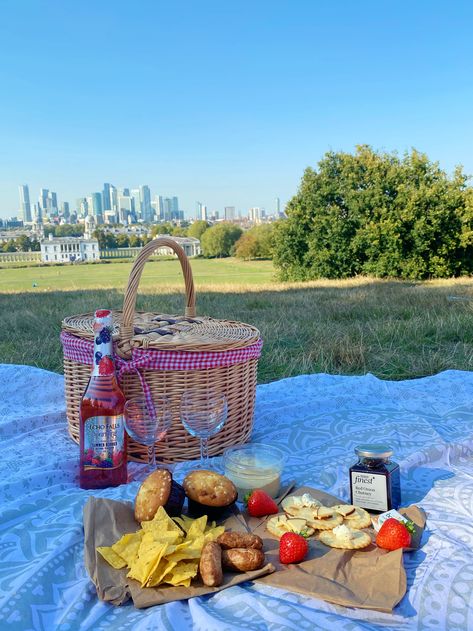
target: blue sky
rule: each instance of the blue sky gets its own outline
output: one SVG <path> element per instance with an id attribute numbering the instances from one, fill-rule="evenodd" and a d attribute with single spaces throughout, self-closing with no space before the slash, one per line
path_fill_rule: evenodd
<path id="1" fill-rule="evenodd" d="M 71 201 L 101 189 L 105 180 L 119 187 L 149 183 L 153 194 L 179 195 L 181 208 L 193 214 L 196 199 L 217 210 L 231 204 L 244 211 L 252 205 L 273 209 L 276 195 L 284 203 L 296 192 L 304 167 L 316 164 L 328 149 L 352 151 L 356 144 L 368 143 L 377 148 L 402 151 L 416 146 L 449 171 L 457 164 L 463 164 L 467 173 L 473 173 L 473 2 L 402 1 L 234 0 L 163 1 L 159 0 L 59 0 L 0 0 L 0 216 L 17 213 L 19 183 L 29 183 L 32 200 L 36 201 L 40 186 L 56 190 L 60 200 Z"/>

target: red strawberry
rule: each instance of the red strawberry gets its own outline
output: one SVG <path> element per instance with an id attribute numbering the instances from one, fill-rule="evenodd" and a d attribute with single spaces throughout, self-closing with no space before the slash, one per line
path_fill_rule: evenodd
<path id="1" fill-rule="evenodd" d="M 380 547 L 389 550 L 395 550 L 399 548 L 409 547 L 411 543 L 411 534 L 405 525 L 396 519 L 392 518 L 388 518 L 382 525 L 376 537 L 376 544 Z"/>
<path id="2" fill-rule="evenodd" d="M 256 489 L 246 496 L 245 497 L 245 501 L 247 504 L 248 513 L 254 517 L 259 517 L 278 513 L 278 507 L 272 498 L 267 493 L 260 489 Z"/>
<path id="3" fill-rule="evenodd" d="M 105 356 L 100 360 L 99 365 L 99 375 L 103 376 L 106 375 L 110 375 L 114 373 L 114 366 L 113 361 L 109 356 Z"/>
<path id="4" fill-rule="evenodd" d="M 302 535 L 291 532 L 285 532 L 280 539 L 279 554 L 280 562 L 284 564 L 297 563 L 301 562 L 307 554 L 309 548 L 307 540 Z"/>

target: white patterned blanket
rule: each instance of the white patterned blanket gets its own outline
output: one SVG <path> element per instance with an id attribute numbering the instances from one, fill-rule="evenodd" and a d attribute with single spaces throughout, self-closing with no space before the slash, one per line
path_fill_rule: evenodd
<path id="1" fill-rule="evenodd" d="M 402 382 L 384 382 L 372 376 L 346 377 L 320 374 L 297 377 L 258 387 L 253 440 L 272 442 L 284 449 L 289 459 L 283 476 L 348 498 L 348 466 L 354 462 L 353 446 L 363 442 L 388 442 L 402 468 L 403 503 L 418 503 L 429 513 L 423 548 L 404 555 L 408 578 L 408 592 L 392 615 L 349 609 L 253 583 L 234 587 L 217 594 L 139 611 L 129 604 L 118 608 L 99 602 L 83 564 L 82 508 L 90 492 L 80 490 L 77 483 L 78 448 L 67 436 L 65 417 L 62 376 L 26 366 L 0 365 L 0 436 L 2 451 L 0 462 L 0 629 L 5 630 L 43 630 L 174 629 L 230 630 L 243 629 L 347 629 L 414 629 L 457 630 L 473 629 L 473 372 L 448 371 L 429 378 Z M 120 488 L 92 492 L 96 495 L 117 499 L 132 499 L 137 489 L 136 482 Z M 179 481 L 193 463 L 176 466 L 175 476 Z"/>

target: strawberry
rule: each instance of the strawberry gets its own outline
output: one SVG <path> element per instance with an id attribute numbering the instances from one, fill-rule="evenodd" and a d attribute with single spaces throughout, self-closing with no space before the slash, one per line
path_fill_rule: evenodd
<path id="1" fill-rule="evenodd" d="M 272 498 L 267 493 L 260 489 L 256 489 L 249 494 L 244 498 L 247 505 L 247 509 L 249 514 L 254 517 L 259 517 L 278 513 L 278 507 Z"/>
<path id="2" fill-rule="evenodd" d="M 110 375 L 114 373 L 114 367 L 113 360 L 108 356 L 103 356 L 99 363 L 99 375 L 103 376 L 106 375 Z"/>
<path id="3" fill-rule="evenodd" d="M 395 550 L 399 548 L 409 547 L 411 543 L 411 535 L 406 525 L 394 518 L 388 518 L 382 525 L 376 537 L 376 544 L 380 547 L 389 550 Z"/>
<path id="4" fill-rule="evenodd" d="M 280 539 L 279 554 L 280 562 L 284 564 L 297 563 L 301 562 L 307 554 L 309 548 L 307 540 L 302 535 L 291 532 L 285 532 Z"/>

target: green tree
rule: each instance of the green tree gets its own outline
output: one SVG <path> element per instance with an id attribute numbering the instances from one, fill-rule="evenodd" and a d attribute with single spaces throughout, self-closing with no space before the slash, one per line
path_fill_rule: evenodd
<path id="1" fill-rule="evenodd" d="M 201 220 L 196 220 L 189 226 L 188 231 L 188 236 L 201 240 L 202 236 L 206 230 L 211 226 L 207 221 Z"/>
<path id="2" fill-rule="evenodd" d="M 394 153 L 375 152 L 369 146 L 358 146 L 354 154 L 328 152 L 318 165 L 318 170 L 306 169 L 298 192 L 287 205 L 287 218 L 277 223 L 274 238 L 274 259 L 283 279 L 301 280 L 322 277 L 339 278 L 362 274 L 408 278 L 448 277 L 473 272 L 473 225 L 471 191 L 460 168 L 451 178 L 425 155 L 414 150 L 401 157 Z"/>
<path id="3" fill-rule="evenodd" d="M 11 239 L 3 243 L 1 247 L 3 252 L 16 252 L 17 250 L 15 245 L 15 241 Z"/>
<path id="4" fill-rule="evenodd" d="M 15 244 L 16 250 L 20 252 L 26 252 L 31 251 L 31 241 L 29 237 L 25 235 L 22 235 L 16 239 Z"/>
<path id="5" fill-rule="evenodd" d="M 130 235 L 129 240 L 129 247 L 139 247 L 143 245 L 141 237 L 137 236 L 139 235 Z"/>
<path id="6" fill-rule="evenodd" d="M 182 237 L 186 237 L 187 235 L 187 230 L 185 227 L 181 226 L 174 226 L 171 232 L 172 237 L 173 236 Z"/>
<path id="7" fill-rule="evenodd" d="M 203 234 L 201 242 L 202 250 L 205 257 L 226 257 L 233 254 L 234 246 L 236 242 L 242 234 L 241 228 L 231 223 L 222 222 L 211 227 Z"/>
<path id="8" fill-rule="evenodd" d="M 119 234 L 116 236 L 116 240 L 117 246 L 115 247 L 120 247 L 120 248 L 129 246 L 129 239 L 128 235 L 124 234 Z"/>
<path id="9" fill-rule="evenodd" d="M 246 259 L 265 258 L 272 258 L 274 246 L 274 240 L 275 228 L 274 224 L 262 224 L 254 226 L 242 234 L 242 235 L 235 245 L 235 257 Z"/>
<path id="10" fill-rule="evenodd" d="M 151 230 L 152 237 L 155 238 L 157 235 L 172 234 L 173 227 L 174 227 L 172 223 L 168 222 L 162 222 L 164 223 L 154 224 Z"/>

